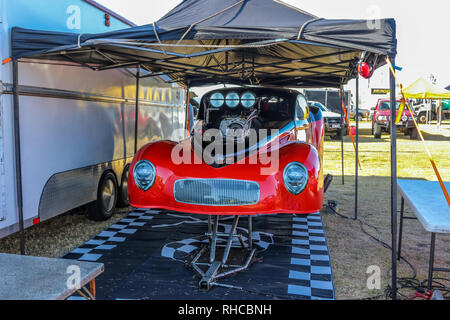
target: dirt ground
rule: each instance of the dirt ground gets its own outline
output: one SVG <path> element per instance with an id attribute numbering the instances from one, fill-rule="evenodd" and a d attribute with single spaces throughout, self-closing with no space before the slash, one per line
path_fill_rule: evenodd
<path id="1" fill-rule="evenodd" d="M 362 299 L 384 294 L 384 290 L 391 282 L 391 252 L 363 233 L 359 222 L 343 219 L 335 215 L 324 214 L 324 220 L 333 266 L 337 299 Z M 372 139 L 370 122 L 362 122 L 360 132 L 360 159 L 362 168 L 359 173 L 359 194 L 358 215 L 371 225 L 375 226 L 381 234 L 381 241 L 391 244 L 390 227 L 390 137 L 384 134 L 382 140 Z M 345 185 L 342 185 L 341 152 L 341 143 L 327 140 L 325 144 L 325 172 L 334 175 L 334 180 L 325 197 L 325 204 L 329 200 L 338 201 L 341 215 L 354 216 L 355 208 L 354 196 L 355 192 L 355 153 L 351 139 L 346 137 L 344 147 L 345 171 Z M 421 141 L 413 141 L 399 132 L 398 141 L 398 178 L 418 179 L 437 181 L 437 180 Z M 422 281 L 427 279 L 429 252 L 431 237 L 416 220 L 404 220 L 402 255 L 413 265 L 417 272 L 417 278 Z M 450 181 L 450 124 L 446 123 L 439 132 L 436 128 L 423 126 L 425 140 L 444 180 Z M 450 267 L 450 235 L 437 235 L 435 266 Z M 381 290 L 367 290 L 367 280 L 370 275 L 366 273 L 370 266 L 379 266 L 382 274 Z M 399 277 L 412 277 L 413 271 L 406 263 L 402 262 L 399 266 Z M 379 234 L 373 229 L 365 227 L 368 232 L 378 238 Z M 401 293 L 408 296 L 415 292 L 403 289 Z M 411 216 L 411 210 L 406 205 L 405 212 Z M 448 275 L 435 273 L 436 277 L 448 277 Z M 400 211 L 400 198 L 398 208 Z M 446 285 L 450 285 L 447 280 Z"/>
<path id="2" fill-rule="evenodd" d="M 362 299 L 380 295 L 379 299 L 383 299 L 384 290 L 390 282 L 391 252 L 381 246 L 361 231 L 359 222 L 348 220 L 329 214 L 324 210 L 324 222 L 333 265 L 337 299 Z M 370 124 L 363 121 L 360 132 L 360 156 L 362 168 L 359 180 L 359 216 L 381 232 L 381 240 L 390 244 L 390 136 L 384 135 L 382 140 L 375 140 L 371 137 Z M 74 249 L 110 225 L 123 218 L 129 209 L 117 211 L 112 220 L 101 223 L 90 221 L 85 214 L 75 211 L 64 214 L 26 230 L 27 254 L 36 256 L 59 257 Z M 341 156 L 341 143 L 327 139 L 325 145 L 325 173 L 333 174 L 334 180 L 326 196 L 325 203 L 329 200 L 338 201 L 341 214 L 349 216 L 354 215 L 354 186 L 355 160 L 353 146 L 349 136 L 344 143 L 345 175 L 345 185 L 342 185 Z M 400 134 L 398 142 L 398 173 L 400 178 L 408 178 L 432 180 L 436 178 L 420 141 L 412 141 Z M 425 280 L 427 276 L 430 237 L 417 221 L 407 221 L 404 226 L 404 236 L 403 255 L 410 261 L 417 271 L 419 280 Z M 450 123 L 446 123 L 441 130 L 423 127 L 428 133 L 424 136 L 444 180 L 450 181 Z M 437 237 L 436 266 L 450 266 L 450 236 L 441 236 Z M 380 266 L 382 277 L 381 290 L 368 290 L 366 285 L 368 276 L 366 272 L 369 266 Z M 19 254 L 19 238 L 16 234 L 0 240 L 0 252 Z M 399 276 L 409 278 L 413 272 L 404 262 L 399 265 Z M 367 231 L 378 238 L 375 230 L 366 227 Z M 412 292 L 401 290 L 405 295 Z M 405 211 L 410 213 L 410 208 Z"/>

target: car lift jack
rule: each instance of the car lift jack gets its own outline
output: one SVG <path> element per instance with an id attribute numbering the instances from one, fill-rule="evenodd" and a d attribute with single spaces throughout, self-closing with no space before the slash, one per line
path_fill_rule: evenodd
<path id="1" fill-rule="evenodd" d="M 219 220 L 220 216 L 216 215 L 212 223 L 212 216 L 208 216 L 208 233 L 204 234 L 209 238 L 209 244 L 201 249 L 194 257 L 192 261 L 188 263 L 201 278 L 199 285 L 199 290 L 209 290 L 213 286 L 222 286 L 216 282 L 218 279 L 226 277 L 248 269 L 251 264 L 254 260 L 256 250 L 253 246 L 252 231 L 252 216 L 248 217 L 248 242 L 247 246 L 241 234 L 237 233 L 237 228 L 239 220 L 239 216 L 234 216 L 232 225 L 228 233 L 224 233 L 218 232 Z M 215 259 L 219 251 L 223 252 L 221 259 Z M 233 263 L 227 263 L 229 260 L 233 260 Z M 232 253 L 230 258 L 230 251 Z M 238 243 L 234 240 L 237 239 Z"/>

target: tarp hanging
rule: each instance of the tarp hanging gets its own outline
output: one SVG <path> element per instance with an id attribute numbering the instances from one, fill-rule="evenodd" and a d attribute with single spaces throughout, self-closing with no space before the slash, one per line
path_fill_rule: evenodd
<path id="1" fill-rule="evenodd" d="M 139 64 L 153 74 L 166 74 L 176 82 L 198 85 L 225 82 L 231 83 L 305 87 L 340 87 L 356 75 L 355 65 L 361 58 L 363 52 L 367 52 L 364 59 L 378 66 L 384 64 L 383 56 L 394 56 L 396 52 L 395 21 L 391 19 L 370 21 L 360 20 L 332 20 L 322 19 L 277 0 L 185 0 L 158 21 L 152 24 L 101 34 L 75 34 L 14 28 L 12 32 L 12 58 L 32 58 L 71 61 L 99 70 L 135 64 Z"/>

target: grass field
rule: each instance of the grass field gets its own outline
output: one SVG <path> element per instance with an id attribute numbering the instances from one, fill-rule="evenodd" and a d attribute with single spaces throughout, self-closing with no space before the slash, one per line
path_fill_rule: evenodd
<path id="1" fill-rule="evenodd" d="M 360 222 L 343 219 L 335 215 L 324 214 L 324 221 L 333 264 L 337 299 L 358 299 L 381 295 L 390 282 L 391 254 L 390 250 L 384 248 L 361 231 Z M 381 240 L 390 244 L 390 135 L 383 135 L 383 140 L 375 140 L 371 134 L 370 123 L 362 122 L 360 130 L 360 157 L 362 168 L 359 173 L 359 202 L 358 209 L 359 215 L 381 232 Z M 325 197 L 325 204 L 329 199 L 338 201 L 341 215 L 354 216 L 355 155 L 351 139 L 346 136 L 344 145 L 345 185 L 342 185 L 341 152 L 341 142 L 325 140 L 325 173 L 333 174 L 334 180 Z M 437 181 L 421 141 L 412 141 L 399 132 L 398 141 L 398 177 Z M 421 280 L 427 279 L 430 238 L 417 220 L 405 220 L 402 254 L 417 269 L 417 278 Z M 424 135 L 428 146 L 444 180 L 450 181 L 450 124 L 446 123 L 439 131 L 423 125 Z M 450 267 L 450 236 L 439 235 L 436 244 L 436 266 Z M 368 290 L 366 285 L 369 274 L 366 273 L 368 267 L 373 265 L 380 266 L 382 274 L 381 290 Z M 408 277 L 412 275 L 411 269 L 403 261 L 399 267 L 399 277 Z M 379 237 L 375 230 L 365 227 L 372 235 Z M 407 295 L 414 293 L 404 289 L 402 293 Z M 446 274 L 435 273 L 438 277 Z M 406 206 L 406 213 L 411 210 Z M 398 207 L 400 210 L 400 198 Z"/>

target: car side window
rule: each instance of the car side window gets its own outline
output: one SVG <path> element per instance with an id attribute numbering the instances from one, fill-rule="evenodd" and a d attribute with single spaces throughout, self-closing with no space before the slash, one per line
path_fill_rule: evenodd
<path id="1" fill-rule="evenodd" d="M 296 120 L 300 120 L 303 121 L 307 120 L 308 116 L 308 104 L 306 98 L 302 95 L 298 95 L 296 105 Z"/>

